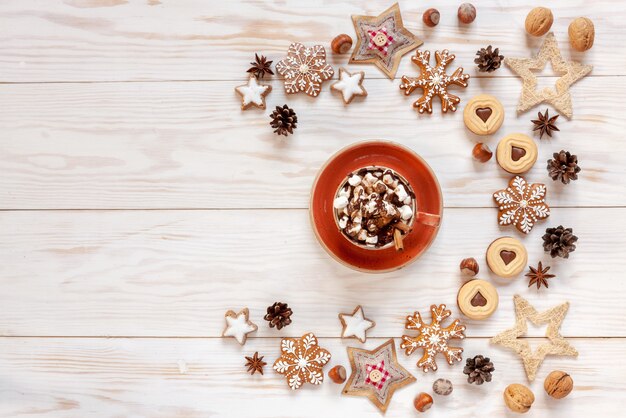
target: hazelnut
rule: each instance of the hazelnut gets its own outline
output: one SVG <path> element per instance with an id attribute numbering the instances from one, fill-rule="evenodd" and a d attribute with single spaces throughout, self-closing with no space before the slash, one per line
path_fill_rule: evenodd
<path id="1" fill-rule="evenodd" d="M 504 402 L 511 411 L 519 413 L 524 413 L 528 412 L 535 399 L 534 395 L 528 387 L 520 384 L 510 384 L 504 391 Z"/>
<path id="2" fill-rule="evenodd" d="M 429 8 L 424 12 L 423 16 L 423 20 L 424 24 L 430 27 L 434 27 L 435 26 L 439 23 L 440 19 L 440 14 L 438 10 L 434 8 Z"/>
<path id="3" fill-rule="evenodd" d="M 477 161 L 484 163 L 491 159 L 493 153 L 489 147 L 486 144 L 478 142 L 473 148 L 472 153 L 473 158 Z"/>
<path id="4" fill-rule="evenodd" d="M 450 380 L 440 378 L 435 381 L 433 385 L 433 390 L 436 394 L 444 396 L 446 396 L 453 392 L 453 386 Z"/>
<path id="5" fill-rule="evenodd" d="M 460 269 L 462 273 L 470 276 L 474 276 L 478 274 L 479 270 L 479 266 L 477 261 L 473 258 L 466 258 L 461 261 L 460 265 Z"/>
<path id="6" fill-rule="evenodd" d="M 528 34 L 535 36 L 542 36 L 548 32 L 551 27 L 553 23 L 553 15 L 550 9 L 543 7 L 536 7 L 531 10 L 528 14 L 525 21 L 525 28 Z"/>
<path id="7" fill-rule="evenodd" d="M 583 17 L 578 17 L 571 22 L 569 26 L 568 31 L 571 46 L 576 50 L 582 52 L 588 50 L 593 46 L 595 35 L 594 23 L 590 19 Z"/>
<path id="8" fill-rule="evenodd" d="M 462 23 L 467 24 L 471 23 L 475 20 L 476 16 L 476 10 L 474 6 L 470 3 L 464 3 L 459 6 L 458 11 L 458 18 Z"/>
<path id="9" fill-rule="evenodd" d="M 424 412 L 428 410 L 432 406 L 433 402 L 433 398 L 428 394 L 422 392 L 417 395 L 414 400 L 414 406 L 416 410 L 420 412 Z"/>
<path id="10" fill-rule="evenodd" d="M 346 34 L 340 34 L 333 39 L 331 43 L 331 49 L 334 53 L 339 54 L 345 54 L 351 49 L 353 42 L 352 38 Z"/>
<path id="11" fill-rule="evenodd" d="M 565 372 L 561 371 L 552 371 L 546 378 L 544 382 L 544 388 L 548 395 L 556 399 L 561 399 L 565 397 L 572 391 L 573 387 L 573 380 L 570 375 Z"/>
<path id="12" fill-rule="evenodd" d="M 338 366 L 333 367 L 328 373 L 329 378 L 335 383 L 340 384 L 344 383 L 346 379 L 346 369 L 342 366 L 340 365 L 336 365 Z"/>

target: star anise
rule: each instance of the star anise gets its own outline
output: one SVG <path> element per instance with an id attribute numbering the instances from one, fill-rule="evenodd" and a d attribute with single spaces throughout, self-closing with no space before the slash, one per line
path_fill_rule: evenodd
<path id="1" fill-rule="evenodd" d="M 259 57 L 255 52 L 255 62 L 251 62 L 252 67 L 247 70 L 248 73 L 252 73 L 257 79 L 262 78 L 267 74 L 274 75 L 274 73 L 271 69 L 271 65 L 274 61 L 267 61 L 266 57 L 264 56 Z"/>
<path id="2" fill-rule="evenodd" d="M 550 137 L 552 137 L 552 132 L 561 130 L 555 125 L 556 119 L 560 116 L 557 114 L 556 116 L 550 117 L 547 108 L 544 115 L 538 111 L 538 120 L 532 120 L 532 122 L 535 126 L 534 125 L 533 131 L 539 130 L 540 138 L 541 140 L 544 134 L 546 134 Z"/>
<path id="3" fill-rule="evenodd" d="M 247 361 L 245 365 L 248 369 L 247 371 L 253 376 L 257 371 L 263 376 L 263 368 L 267 363 L 263 361 L 264 356 L 259 356 L 256 351 L 252 357 L 245 356 Z"/>
<path id="4" fill-rule="evenodd" d="M 555 275 L 546 273 L 550 270 L 550 265 L 544 269 L 540 261 L 537 268 L 529 266 L 530 272 L 525 275 L 530 279 L 528 288 L 535 284 L 536 284 L 538 290 L 542 285 L 547 288 L 549 288 L 547 280 L 556 276 Z"/>

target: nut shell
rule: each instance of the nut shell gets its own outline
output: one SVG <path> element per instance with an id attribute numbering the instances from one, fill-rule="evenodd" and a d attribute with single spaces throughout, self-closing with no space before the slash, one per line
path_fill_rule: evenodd
<path id="1" fill-rule="evenodd" d="M 346 34 L 340 34 L 334 38 L 331 42 L 331 49 L 334 53 L 339 54 L 345 54 L 351 49 L 353 42 L 352 38 Z"/>
<path id="2" fill-rule="evenodd" d="M 593 22 L 589 19 L 584 17 L 580 17 L 573 20 L 570 24 L 568 30 L 569 38 L 571 46 L 576 50 L 582 52 L 588 50 L 593 46 L 595 35 L 595 30 Z"/>
<path id="3" fill-rule="evenodd" d="M 340 365 L 336 365 L 338 366 L 333 367 L 328 373 L 329 378 L 335 383 L 340 384 L 344 383 L 346 379 L 346 369 L 342 366 Z"/>
<path id="4" fill-rule="evenodd" d="M 534 395 L 528 387 L 520 384 L 510 384 L 504 391 L 504 401 L 508 408 L 513 411 L 519 413 L 525 413 L 529 411 L 535 399 Z"/>
<path id="5" fill-rule="evenodd" d="M 428 394 L 423 392 L 417 395 L 414 400 L 414 406 L 416 410 L 420 412 L 424 412 L 428 410 L 432 406 L 433 402 L 433 398 Z"/>
<path id="6" fill-rule="evenodd" d="M 526 17 L 525 26 L 527 33 L 534 36 L 542 36 L 546 34 L 552 26 L 553 22 L 553 15 L 550 9 L 543 7 L 536 7 L 531 10 Z"/>
<path id="7" fill-rule="evenodd" d="M 452 393 L 453 389 L 453 385 L 451 381 L 449 380 L 440 378 L 436 380 L 433 384 L 433 391 L 437 394 L 442 396 L 446 396 Z"/>
<path id="8" fill-rule="evenodd" d="M 429 27 L 433 27 L 437 25 L 439 23 L 440 19 L 440 14 L 438 10 L 434 8 L 429 8 L 424 12 L 423 17 L 423 21 L 425 25 Z"/>
<path id="9" fill-rule="evenodd" d="M 475 160 L 484 163 L 491 159 L 493 155 L 493 153 L 489 147 L 486 144 L 478 142 L 474 147 L 472 151 L 472 155 Z"/>
<path id="10" fill-rule="evenodd" d="M 475 258 L 466 258 L 461 261 L 460 266 L 461 273 L 471 276 L 475 276 L 479 271 L 479 267 L 478 263 Z"/>
<path id="11" fill-rule="evenodd" d="M 462 23 L 467 24 L 471 23 L 475 20 L 476 16 L 476 8 L 470 3 L 464 3 L 459 6 L 457 14 L 458 18 Z"/>
<path id="12" fill-rule="evenodd" d="M 573 387 L 573 380 L 570 375 L 565 372 L 561 371 L 552 371 L 546 378 L 544 382 L 544 388 L 547 394 L 552 397 L 556 399 L 561 399 L 567 396 L 572 391 Z"/>

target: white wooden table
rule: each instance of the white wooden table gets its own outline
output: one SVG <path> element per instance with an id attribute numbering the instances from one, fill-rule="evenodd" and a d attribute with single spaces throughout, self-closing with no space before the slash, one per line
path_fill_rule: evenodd
<path id="1" fill-rule="evenodd" d="M 288 103 L 297 111 L 300 123 L 294 135 L 282 143 L 271 132 L 267 110 L 241 112 L 233 88 L 245 81 L 245 70 L 256 52 L 281 60 L 291 41 L 326 45 L 339 33 L 353 34 L 351 14 L 378 14 L 392 3 L 381 1 L 64 0 L 0 1 L 0 417 L 255 417 L 380 416 L 367 399 L 340 396 L 341 388 L 328 380 L 320 387 L 308 386 L 294 393 L 268 365 L 265 376 L 246 375 L 243 356 L 259 351 L 271 365 L 278 354 L 280 337 L 314 332 L 333 355 L 331 363 L 347 365 L 346 346 L 362 344 L 340 338 L 339 312 L 349 312 L 359 303 L 377 324 L 364 347 L 371 348 L 403 333 L 403 316 L 416 310 L 426 313 L 431 303 L 447 303 L 458 317 L 455 299 L 461 280 L 457 263 L 469 255 L 481 260 L 481 276 L 498 284 L 501 308 L 485 322 L 466 320 L 465 356 L 488 354 L 497 366 L 492 383 L 479 387 L 467 384 L 459 364 L 425 375 L 415 367 L 417 356 L 399 358 L 417 378 L 417 382 L 397 392 L 386 416 L 412 416 L 412 399 L 419 391 L 430 391 L 435 377 L 449 378 L 456 385 L 452 396 L 437 399 L 429 417 L 509 416 L 500 395 L 508 383 L 527 383 L 520 360 L 511 352 L 488 344 L 488 338 L 514 324 L 512 295 L 521 294 L 541 310 L 569 300 L 572 304 L 561 331 L 580 352 L 579 358 L 548 357 L 530 386 L 538 397 L 529 416 L 621 416 L 626 378 L 625 280 L 626 152 L 624 129 L 626 7 L 622 1 L 553 1 L 554 30 L 566 57 L 593 64 L 593 73 L 573 87 L 574 117 L 570 122 L 561 117 L 555 139 L 539 141 L 540 158 L 527 179 L 548 183 L 552 216 L 524 239 L 531 263 L 546 261 L 557 276 L 546 290 L 528 289 L 524 277 L 506 283 L 490 275 L 482 259 L 491 240 L 514 231 L 498 229 L 491 193 L 505 185 L 509 177 L 492 161 L 484 166 L 472 161 L 469 154 L 477 138 L 464 128 L 461 112 L 442 116 L 437 106 L 432 116 L 418 116 L 398 88 L 400 74 L 418 74 L 406 56 L 393 82 L 372 66 L 349 66 L 366 71 L 367 98 L 347 106 L 326 85 L 320 97 L 285 96 L 280 80 L 274 76 L 267 107 Z M 419 261 L 402 270 L 382 275 L 359 274 L 333 261 L 316 242 L 309 223 L 307 209 L 310 186 L 319 167 L 334 151 L 356 141 L 373 138 L 393 139 L 419 152 L 436 171 L 444 193 L 445 211 L 443 227 L 433 246 Z M 524 17 L 533 5 L 523 1 L 475 1 L 479 18 L 471 25 L 459 28 L 455 14 L 460 1 L 400 2 L 406 26 L 425 41 L 424 49 L 450 49 L 472 77 L 468 89 L 456 89 L 464 103 L 478 93 L 495 94 L 508 112 L 502 129 L 487 142 L 493 147 L 501 134 L 516 131 L 530 133 L 533 111 L 517 117 L 514 111 L 522 83 L 504 67 L 491 75 L 478 74 L 472 61 L 476 50 L 491 43 L 512 58 L 532 55 L 541 42 L 524 36 Z M 573 227 L 581 241 L 569 260 L 551 260 L 540 247 L 544 228 L 561 224 Z M 583 170 L 578 181 L 564 188 L 547 178 L 545 160 L 561 148 L 577 153 Z M 260 330 L 243 346 L 221 336 L 224 311 L 248 306 Z M 567 25 L 578 15 L 587 15 L 596 23 L 596 44 L 588 53 L 574 53 L 567 44 Z M 554 368 L 571 372 L 577 389 L 563 401 L 550 400 L 542 390 L 543 378 Z M 294 309 L 293 324 L 279 332 L 269 328 L 261 316 L 273 301 L 285 301 Z M 432 31 L 420 23 L 423 10 L 434 5 L 442 12 L 442 22 Z M 539 85 L 550 86 L 555 80 L 549 67 Z M 334 68 L 347 64 L 347 56 L 330 56 Z M 530 337 L 542 337 L 544 329 L 530 327 Z"/>

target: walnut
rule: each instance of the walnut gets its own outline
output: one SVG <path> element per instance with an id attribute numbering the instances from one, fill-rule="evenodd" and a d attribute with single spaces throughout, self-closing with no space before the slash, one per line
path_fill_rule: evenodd
<path id="1" fill-rule="evenodd" d="M 573 380 L 570 375 L 562 371 L 552 371 L 546 378 L 544 382 L 544 388 L 548 395 L 556 399 L 560 399 L 565 397 L 572 391 L 573 387 Z"/>
<path id="2" fill-rule="evenodd" d="M 569 37 L 571 46 L 576 50 L 582 52 L 588 50 L 593 46 L 595 35 L 594 23 L 589 19 L 584 17 L 580 17 L 573 20 L 570 24 L 568 30 Z"/>
<path id="3" fill-rule="evenodd" d="M 532 9 L 529 13 L 526 18 L 525 25 L 526 30 L 530 35 L 537 36 L 542 36 L 548 32 L 551 27 L 553 23 L 553 15 L 550 9 L 543 7 L 537 7 Z"/>
<path id="4" fill-rule="evenodd" d="M 504 390 L 504 399 L 508 408 L 513 411 L 519 413 L 527 413 L 535 399 L 534 395 L 528 387 L 520 384 L 511 384 Z"/>

